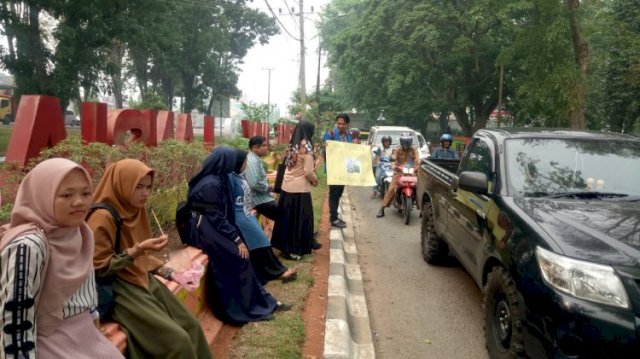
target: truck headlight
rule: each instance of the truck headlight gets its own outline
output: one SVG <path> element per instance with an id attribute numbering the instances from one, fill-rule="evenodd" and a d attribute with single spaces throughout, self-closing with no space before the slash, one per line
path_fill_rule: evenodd
<path id="1" fill-rule="evenodd" d="M 611 266 L 592 263 L 563 256 L 537 246 L 536 251 L 537 260 L 545 281 L 554 288 L 558 290 L 572 295 L 576 297 L 623 308 L 629 308 L 629 303 L 627 295 L 620 279 Z"/>

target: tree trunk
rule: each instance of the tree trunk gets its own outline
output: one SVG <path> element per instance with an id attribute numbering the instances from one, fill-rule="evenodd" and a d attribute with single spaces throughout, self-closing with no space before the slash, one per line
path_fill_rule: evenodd
<path id="1" fill-rule="evenodd" d="M 454 113 L 457 119 L 457 121 L 461 128 L 463 129 L 465 136 L 472 136 L 473 132 L 473 128 L 470 123 L 469 119 L 469 115 L 464 107 L 458 109 L 454 111 Z"/>
<path id="2" fill-rule="evenodd" d="M 123 84 L 124 82 L 122 76 L 122 62 L 125 52 L 125 47 L 123 43 L 118 40 L 113 40 L 109 52 L 109 71 L 112 82 L 112 91 L 114 96 L 116 108 L 123 108 Z"/>
<path id="3" fill-rule="evenodd" d="M 571 128 L 580 129 L 585 129 L 585 100 L 587 93 L 587 81 L 588 61 L 589 53 L 588 44 L 583 34 L 580 26 L 578 13 L 580 4 L 580 0 L 566 0 L 566 4 L 568 12 L 571 34 L 575 57 L 576 64 L 578 68 L 579 74 L 577 82 L 574 91 L 574 102 L 572 106 L 570 117 L 570 124 Z"/>
<path id="4" fill-rule="evenodd" d="M 160 81 L 161 81 L 162 90 L 164 94 L 164 99 L 168 108 L 169 111 L 173 111 L 173 107 L 174 87 L 174 83 L 172 79 L 168 77 L 167 77 L 162 76 Z"/>

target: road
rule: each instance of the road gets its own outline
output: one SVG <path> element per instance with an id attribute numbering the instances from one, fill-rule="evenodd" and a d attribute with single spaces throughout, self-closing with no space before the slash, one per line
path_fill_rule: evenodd
<path id="1" fill-rule="evenodd" d="M 453 257 L 447 266 L 430 266 L 423 261 L 420 248 L 420 217 L 414 206 L 410 224 L 405 226 L 397 210 L 388 207 L 385 218 L 376 218 L 381 199 L 369 199 L 370 189 L 362 187 L 350 187 L 349 193 L 354 221 L 356 242 L 366 295 L 377 358 L 488 358 L 484 343 L 482 319 L 482 295 L 475 283 Z"/>

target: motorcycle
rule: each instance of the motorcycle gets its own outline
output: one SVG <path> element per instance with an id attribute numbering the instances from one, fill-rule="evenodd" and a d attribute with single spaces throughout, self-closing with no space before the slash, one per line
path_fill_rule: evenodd
<path id="1" fill-rule="evenodd" d="M 379 166 L 381 166 L 383 177 L 382 175 L 382 179 L 378 185 L 378 192 L 383 196 L 387 191 L 393 178 L 394 173 L 392 168 L 390 156 L 383 156 L 380 161 Z"/>
<path id="2" fill-rule="evenodd" d="M 413 167 L 401 167 L 401 173 L 397 174 L 396 185 L 396 192 L 392 202 L 394 207 L 403 212 L 405 225 L 408 225 L 410 221 L 410 215 L 416 200 L 416 194 L 417 176 Z"/>

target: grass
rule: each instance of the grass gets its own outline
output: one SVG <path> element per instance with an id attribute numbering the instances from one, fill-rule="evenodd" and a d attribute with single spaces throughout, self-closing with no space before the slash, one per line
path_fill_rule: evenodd
<path id="1" fill-rule="evenodd" d="M 275 320 L 267 322 L 260 322 L 250 323 L 242 327 L 236 336 L 229 353 L 229 358 L 243 358 L 256 359 L 269 358 L 288 359 L 301 358 L 305 339 L 305 330 L 302 315 L 305 299 L 314 282 L 311 272 L 312 268 L 313 256 L 306 256 L 302 261 L 282 261 L 288 267 L 298 266 L 298 277 L 296 281 L 284 284 L 278 281 L 272 281 L 265 287 L 272 295 L 282 302 L 294 305 L 290 311 L 276 314 Z M 319 173 L 319 185 L 312 189 L 312 197 L 314 213 L 314 224 L 317 231 L 320 227 L 323 201 L 327 190 L 325 173 Z"/>
<path id="2" fill-rule="evenodd" d="M 11 127 L 7 127 L 1 126 L 0 129 L 0 157 L 5 156 L 8 145 L 10 135 L 11 131 Z"/>

